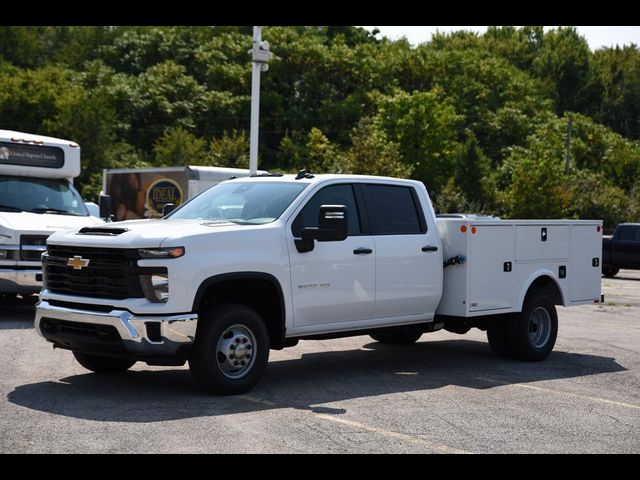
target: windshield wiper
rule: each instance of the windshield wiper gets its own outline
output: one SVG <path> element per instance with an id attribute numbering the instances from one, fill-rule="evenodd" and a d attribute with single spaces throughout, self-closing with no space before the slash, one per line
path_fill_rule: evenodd
<path id="1" fill-rule="evenodd" d="M 6 205 L 0 204 L 0 210 L 11 211 L 15 212 L 19 212 L 23 211 L 21 208 L 9 205 Z"/>
<path id="2" fill-rule="evenodd" d="M 60 209 L 52 208 L 46 207 L 48 208 L 36 208 L 29 210 L 30 212 L 35 213 L 45 213 L 60 214 L 65 215 L 80 216 L 84 216 L 84 215 L 69 211 Z"/>

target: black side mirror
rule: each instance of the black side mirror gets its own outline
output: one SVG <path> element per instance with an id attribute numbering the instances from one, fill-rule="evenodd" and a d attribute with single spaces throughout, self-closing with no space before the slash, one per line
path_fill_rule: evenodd
<path id="1" fill-rule="evenodd" d="M 164 204 L 162 211 L 162 217 L 164 217 L 171 213 L 175 208 L 176 207 L 174 203 L 166 203 L 168 204 Z"/>
<path id="2" fill-rule="evenodd" d="M 346 206 L 342 205 L 321 205 L 319 212 L 318 227 L 307 227 L 302 230 L 302 240 L 296 240 L 296 247 L 300 253 L 307 252 L 313 250 L 314 240 L 321 242 L 332 241 L 342 241 L 346 239 L 348 235 L 348 210 Z"/>
<path id="3" fill-rule="evenodd" d="M 108 195 L 100 195 L 99 200 L 99 212 L 100 218 L 107 220 L 111 217 L 111 197 Z"/>

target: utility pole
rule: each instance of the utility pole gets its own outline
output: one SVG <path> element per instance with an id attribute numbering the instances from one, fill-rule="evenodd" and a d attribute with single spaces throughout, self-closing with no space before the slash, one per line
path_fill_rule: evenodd
<path id="1" fill-rule="evenodd" d="M 268 71 L 268 62 L 271 56 L 269 49 L 269 43 L 266 41 L 261 41 L 261 26 L 253 26 L 253 48 L 249 52 L 252 56 L 252 77 L 251 100 L 250 139 L 250 174 L 253 175 L 257 173 L 258 157 L 258 141 L 259 119 L 260 85 L 260 77 L 261 71 Z"/>
<path id="2" fill-rule="evenodd" d="M 567 176 L 570 174 L 571 154 L 572 129 L 572 117 L 568 116 L 567 134 L 566 147 L 565 169 L 565 173 Z"/>

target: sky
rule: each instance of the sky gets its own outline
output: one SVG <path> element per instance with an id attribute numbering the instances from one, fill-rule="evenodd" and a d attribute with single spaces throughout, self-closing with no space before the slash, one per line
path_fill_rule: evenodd
<path id="1" fill-rule="evenodd" d="M 640 46 L 640 26 L 575 26 L 578 32 L 585 37 L 591 49 L 593 50 L 604 47 L 634 43 Z M 405 36 L 412 45 L 416 45 L 430 40 L 433 33 L 437 31 L 446 32 L 461 30 L 469 30 L 484 33 L 488 26 L 372 26 L 364 26 L 363 28 L 370 30 L 375 28 L 379 29 L 381 33 L 378 37 L 385 36 L 394 40 Z M 545 30 L 558 27 L 552 26 L 544 26 Z"/>

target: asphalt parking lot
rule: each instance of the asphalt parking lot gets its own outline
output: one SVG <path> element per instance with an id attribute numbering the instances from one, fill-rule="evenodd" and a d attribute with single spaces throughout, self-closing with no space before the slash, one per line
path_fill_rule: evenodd
<path id="1" fill-rule="evenodd" d="M 416 345 L 408 347 L 382 346 L 365 337 L 300 343 L 297 347 L 273 353 L 263 381 L 251 393 L 237 397 L 212 397 L 199 392 L 191 379 L 187 367 L 149 367 L 140 363 L 127 373 L 102 376 L 89 373 L 76 363 L 69 351 L 54 350 L 33 331 L 33 306 L 14 302 L 0 304 L 0 453 L 50 453 L 73 452 L 143 453 L 147 452 L 242 453 L 640 453 L 640 272 L 622 271 L 615 279 L 603 279 L 606 304 L 559 309 L 560 331 L 554 353 L 543 363 L 525 363 L 495 358 L 490 351 L 484 333 L 476 330 L 462 336 L 442 331 L 424 335 Z"/>

